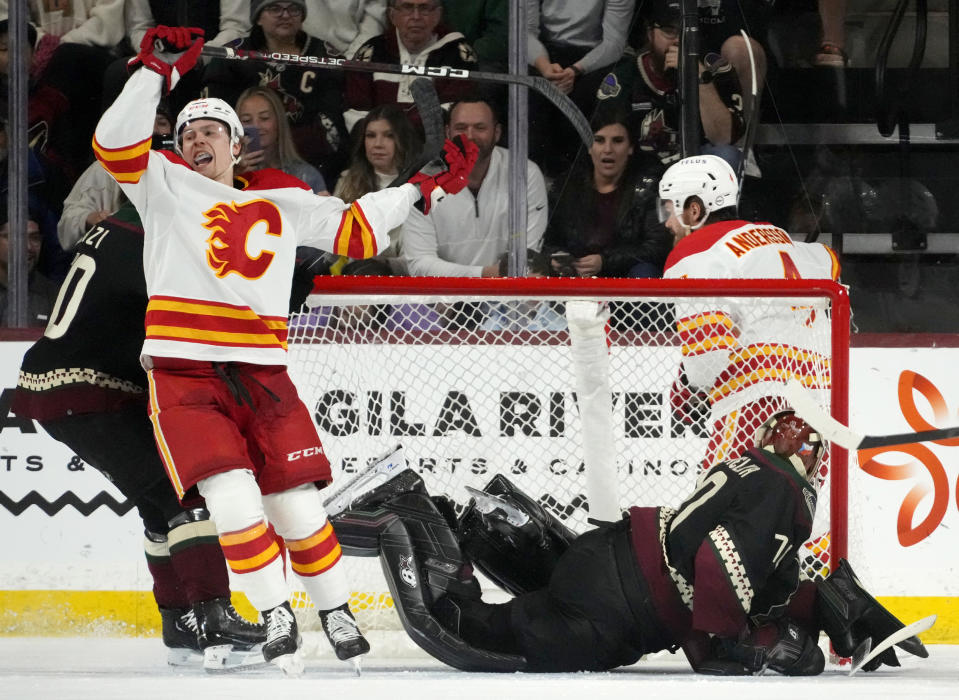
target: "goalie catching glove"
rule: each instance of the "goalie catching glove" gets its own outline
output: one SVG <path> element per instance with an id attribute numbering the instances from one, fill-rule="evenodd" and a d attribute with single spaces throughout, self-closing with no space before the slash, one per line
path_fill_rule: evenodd
<path id="1" fill-rule="evenodd" d="M 181 76 L 193 68 L 198 60 L 204 44 L 204 33 L 202 29 L 193 27 L 170 27 L 162 25 L 148 29 L 142 41 L 139 54 L 128 62 L 128 71 L 131 72 L 141 65 L 164 77 L 164 94 L 168 93 L 175 87 Z"/>
<path id="2" fill-rule="evenodd" d="M 468 177 L 476 162 L 478 155 L 478 147 L 470 140 L 459 135 L 451 140 L 447 139 L 441 157 L 447 169 L 434 175 L 429 175 L 419 172 L 409 179 L 409 183 L 419 187 L 422 199 L 415 205 L 427 216 L 433 206 L 448 194 L 456 194 L 464 189 L 468 181 Z"/>
<path id="3" fill-rule="evenodd" d="M 856 649 L 866 638 L 871 638 L 874 649 L 881 641 L 906 626 L 866 591 L 845 559 L 840 559 L 839 566 L 824 580 L 817 584 L 816 610 L 817 618 L 839 655 L 851 657 Z M 862 671 L 874 671 L 884 664 L 891 666 L 901 666 L 893 648 L 889 648 L 864 665 Z M 921 658 L 926 658 L 928 653 L 921 641 L 915 635 L 895 644 L 902 649 Z"/>

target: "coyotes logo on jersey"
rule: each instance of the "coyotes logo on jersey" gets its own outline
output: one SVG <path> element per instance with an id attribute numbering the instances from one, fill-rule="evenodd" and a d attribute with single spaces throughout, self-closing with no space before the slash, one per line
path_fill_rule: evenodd
<path id="1" fill-rule="evenodd" d="M 207 241 L 207 263 L 220 279 L 233 272 L 247 279 L 257 279 L 265 273 L 275 256 L 273 251 L 263 249 L 255 256 L 251 256 L 248 250 L 249 237 L 255 228 L 270 236 L 282 236 L 282 219 L 279 211 L 273 203 L 262 199 L 244 203 L 218 204 L 203 214 L 208 220 L 202 225 L 212 232 Z"/>

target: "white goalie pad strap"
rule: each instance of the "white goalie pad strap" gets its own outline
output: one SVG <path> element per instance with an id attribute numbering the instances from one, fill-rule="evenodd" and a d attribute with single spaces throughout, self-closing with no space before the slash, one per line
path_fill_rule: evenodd
<path id="1" fill-rule="evenodd" d="M 571 332 L 588 333 L 592 335 L 602 334 L 605 340 L 605 326 L 610 316 L 607 302 L 588 300 L 568 300 L 566 304 L 566 319 Z"/>
<path id="2" fill-rule="evenodd" d="M 328 519 L 319 490 L 312 484 L 307 484 L 282 492 L 263 496 L 263 503 L 267 517 L 279 535 L 287 540 L 299 540 L 312 536 L 326 525 Z"/>
<path id="3" fill-rule="evenodd" d="M 605 328 L 609 317 L 608 307 L 604 302 L 573 300 L 565 304 L 570 338 L 570 350 L 576 383 L 577 399 L 581 420 L 581 443 L 585 465 L 586 490 L 589 505 L 589 517 L 594 520 L 614 521 L 620 518 L 619 488 L 616 470 L 612 402 L 607 341 Z"/>

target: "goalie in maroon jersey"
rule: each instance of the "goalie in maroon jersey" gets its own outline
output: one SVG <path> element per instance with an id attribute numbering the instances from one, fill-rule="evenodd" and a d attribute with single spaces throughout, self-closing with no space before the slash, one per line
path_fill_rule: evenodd
<path id="1" fill-rule="evenodd" d="M 447 498 L 429 496 L 420 477 L 408 469 L 360 498 L 332 520 L 343 545 L 361 549 L 378 547 L 401 620 L 413 640 L 438 659 L 463 670 L 552 672 L 599 671 L 636 663 L 645 653 L 682 648 L 696 672 L 723 675 L 759 674 L 768 669 L 786 675 L 816 675 L 824 669 L 824 655 L 817 643 L 823 629 L 841 655 L 850 655 L 867 638 L 877 642 L 904 627 L 863 589 L 844 560 L 824 582 L 800 581 L 797 548 L 809 537 L 817 501 L 815 476 L 824 447 L 816 431 L 789 410 L 776 415 L 764 425 L 753 448 L 704 472 L 694 492 L 680 507 L 632 507 L 622 521 L 576 536 L 502 476 L 495 477 L 457 519 Z M 515 596 L 505 604 L 484 603 L 470 562 Z M 865 666 L 870 671 L 883 663 L 899 665 L 891 648 Z M 913 636 L 899 646 L 925 657 L 923 645 Z"/>

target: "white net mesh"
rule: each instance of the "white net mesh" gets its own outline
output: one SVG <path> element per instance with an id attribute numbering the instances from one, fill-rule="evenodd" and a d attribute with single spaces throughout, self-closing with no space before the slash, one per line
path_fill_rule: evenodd
<path id="1" fill-rule="evenodd" d="M 623 289 L 601 297 L 608 303 L 609 323 L 599 316 L 600 350 L 581 345 L 574 361 L 566 318 L 568 295 L 557 289 L 527 297 L 485 295 L 475 288 L 465 295 L 416 293 L 310 297 L 319 304 L 290 319 L 290 372 L 304 402 L 311 409 L 336 478 L 353 473 L 395 445 L 402 444 L 411 467 L 422 475 L 431 493 L 448 495 L 462 505 L 468 500 L 463 486 L 483 487 L 495 473 L 502 473 L 577 531 L 585 530 L 587 513 L 586 462 L 612 465 L 606 483 L 620 509 L 635 505 L 679 505 L 691 492 L 708 450 L 711 421 L 694 398 L 686 398 L 674 387 L 689 339 L 675 333 L 677 313 L 684 318 L 692 307 L 724 309 L 733 321 L 730 337 L 763 341 L 762 362 L 747 363 L 744 376 L 724 374 L 718 383 L 733 382 L 739 434 L 753 433 L 779 404 L 750 397 L 770 394 L 768 381 L 798 376 L 830 406 L 831 309 L 829 297 L 675 298 L 649 284 L 637 288 L 623 283 Z M 399 626 L 378 560 L 344 557 L 354 591 L 351 605 L 364 629 Z M 807 575 L 821 575 L 828 562 L 830 500 L 827 458 L 814 534 L 804 561 Z M 722 352 L 712 359 L 730 369 L 732 353 Z M 305 593 L 294 596 L 294 608 L 310 609 Z M 608 372 L 610 393 L 598 379 Z M 597 329 L 586 320 L 575 328 Z"/>

